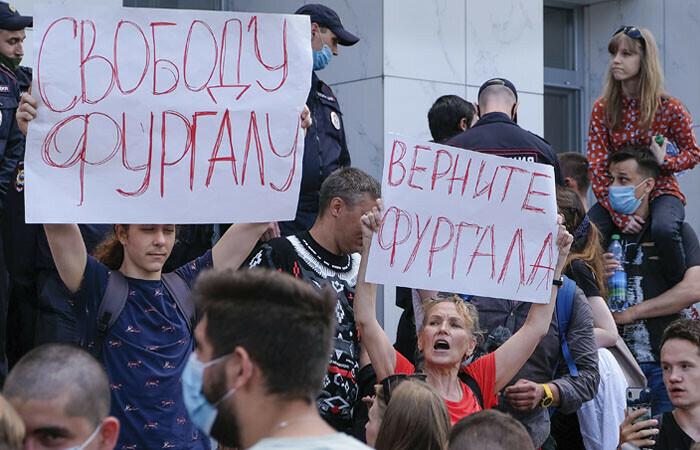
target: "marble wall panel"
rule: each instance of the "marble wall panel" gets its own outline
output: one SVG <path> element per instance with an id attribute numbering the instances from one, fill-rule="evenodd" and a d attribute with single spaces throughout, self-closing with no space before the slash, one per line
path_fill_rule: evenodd
<path id="1" fill-rule="evenodd" d="M 436 0 L 432 1 L 412 0 L 384 0 L 384 59 L 384 75 L 465 84 L 465 0 Z"/>
<path id="2" fill-rule="evenodd" d="M 380 180 L 382 175 L 383 155 L 383 90 L 381 77 L 351 82 L 332 85 L 341 107 L 347 140 L 353 166 L 363 170 Z"/>
<path id="3" fill-rule="evenodd" d="M 466 84 L 479 86 L 488 79 L 498 76 L 507 78 L 513 82 L 519 91 L 543 94 L 543 0 L 497 0 L 485 1 L 467 0 L 466 7 Z"/>
<path id="4" fill-rule="evenodd" d="M 384 132 L 395 132 L 426 141 L 431 139 L 427 118 L 427 112 L 438 97 L 449 94 L 459 95 L 464 98 L 465 94 L 465 86 L 460 84 L 452 84 L 392 77 L 387 76 L 384 80 Z"/>

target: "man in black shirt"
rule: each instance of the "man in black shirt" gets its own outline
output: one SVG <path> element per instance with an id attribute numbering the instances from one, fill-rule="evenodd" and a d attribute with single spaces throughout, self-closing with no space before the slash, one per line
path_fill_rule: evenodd
<path id="1" fill-rule="evenodd" d="M 323 183 L 320 190 L 319 214 L 312 228 L 290 236 L 273 239 L 262 244 L 251 253 L 246 263 L 249 268 L 268 267 L 287 272 L 320 288 L 329 284 L 337 294 L 338 303 L 336 308 L 337 328 L 333 341 L 333 348 L 327 373 L 324 378 L 322 391 L 316 403 L 323 418 L 337 430 L 351 434 L 353 423 L 352 411 L 358 398 L 357 378 L 359 370 L 360 348 L 353 310 L 353 302 L 362 245 L 361 215 L 375 207 L 380 194 L 381 187 L 377 180 L 355 168 L 342 168 L 332 173 Z"/>
<path id="2" fill-rule="evenodd" d="M 665 277 L 663 255 L 660 251 L 651 232 L 650 195 L 654 188 L 659 166 L 651 150 L 645 147 L 629 147 L 617 151 L 610 156 L 611 195 L 617 195 L 616 190 L 627 188 L 632 194 L 628 201 L 638 204 L 635 214 L 643 219 L 643 227 L 639 233 L 633 235 L 623 234 L 619 229 L 611 232 L 620 235 L 625 255 L 624 266 L 627 276 L 627 301 L 629 306 L 625 311 L 613 314 L 621 335 L 647 377 L 648 385 L 652 390 L 652 408 L 654 416 L 669 410 L 672 406 L 663 384 L 659 351 L 663 331 L 671 322 L 680 317 L 682 307 L 678 307 L 679 303 L 692 304 L 697 298 L 697 292 L 685 288 L 677 289 L 673 282 Z M 686 276 L 698 277 L 700 263 L 700 245 L 694 231 L 687 223 L 683 223 L 681 231 L 686 261 Z M 591 210 L 591 218 L 597 217 L 593 210 L 602 207 L 597 203 Z M 611 236 L 607 235 L 604 239 L 609 240 Z"/>
<path id="3" fill-rule="evenodd" d="M 629 442 L 640 447 L 651 447 L 657 450 L 689 450 L 694 443 L 700 442 L 700 381 L 700 322 L 690 319 L 680 319 L 668 326 L 663 334 L 661 349 L 661 364 L 664 375 L 664 383 L 675 409 L 649 420 L 632 423 L 645 413 L 646 408 L 630 413 L 620 426 L 621 443 Z M 649 438 L 658 433 L 654 440 Z"/>

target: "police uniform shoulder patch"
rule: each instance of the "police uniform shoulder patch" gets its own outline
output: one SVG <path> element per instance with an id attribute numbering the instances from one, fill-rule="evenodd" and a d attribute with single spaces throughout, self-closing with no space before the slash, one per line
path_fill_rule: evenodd
<path id="1" fill-rule="evenodd" d="M 336 130 L 340 130 L 341 126 L 341 124 L 340 119 L 338 115 L 335 111 L 331 111 L 330 114 L 331 121 Z"/>
<path id="2" fill-rule="evenodd" d="M 22 161 L 18 163 L 18 165 L 14 186 L 17 192 L 22 192 L 24 188 L 24 165 L 23 161 Z"/>

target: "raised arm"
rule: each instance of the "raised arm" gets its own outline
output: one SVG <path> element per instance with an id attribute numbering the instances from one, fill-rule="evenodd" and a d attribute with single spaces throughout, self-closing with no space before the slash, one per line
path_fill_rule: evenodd
<path id="1" fill-rule="evenodd" d="M 378 201 L 380 208 L 374 207 L 372 211 L 362 215 L 363 243 L 362 259 L 360 264 L 353 308 L 356 322 L 359 330 L 362 347 L 366 349 L 378 379 L 383 379 L 394 373 L 396 365 L 396 354 L 394 348 L 385 332 L 376 319 L 376 284 L 366 282 L 365 278 L 369 252 L 373 234 L 378 228 L 381 220 L 380 209 L 382 200 Z"/>
<path id="2" fill-rule="evenodd" d="M 70 292 L 76 292 L 80 287 L 85 269 L 87 258 L 87 251 L 77 224 L 45 224 L 44 228 L 53 259 L 60 277 Z M 28 123 L 37 117 L 37 101 L 28 92 L 22 96 L 16 113 L 17 125 L 20 131 L 26 135 Z"/>
<path id="3" fill-rule="evenodd" d="M 543 337 L 547 334 L 556 302 L 558 289 L 555 285 L 552 289 L 549 304 L 532 304 L 525 322 L 521 328 L 494 352 L 496 372 L 496 379 L 494 387 L 494 394 L 498 392 L 507 385 L 529 358 Z M 558 216 L 559 228 L 556 243 L 559 250 L 557 263 L 554 274 L 554 279 L 560 278 L 573 238 L 562 224 L 562 217 Z"/>
<path id="4" fill-rule="evenodd" d="M 238 269 L 245 259 L 251 252 L 255 246 L 258 240 L 265 231 L 269 223 L 243 223 L 241 224 L 234 224 L 228 229 L 217 243 L 212 250 L 212 259 L 215 268 L 225 268 Z"/>
<path id="5" fill-rule="evenodd" d="M 85 269 L 87 258 L 87 251 L 77 224 L 45 224 L 44 228 L 53 259 L 60 277 L 70 292 L 76 292 L 80 287 Z"/>

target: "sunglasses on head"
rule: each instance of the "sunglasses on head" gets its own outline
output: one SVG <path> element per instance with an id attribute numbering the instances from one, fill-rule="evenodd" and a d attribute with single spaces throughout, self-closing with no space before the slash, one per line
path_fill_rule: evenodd
<path id="1" fill-rule="evenodd" d="M 646 43 L 644 36 L 638 28 L 634 26 L 622 26 L 612 35 L 615 36 L 619 34 L 619 33 L 623 33 L 629 37 L 640 41 L 643 47 L 645 47 Z"/>
<path id="2" fill-rule="evenodd" d="M 410 378 L 420 380 L 425 382 L 428 376 L 424 373 L 414 373 L 409 375 L 405 374 L 394 374 L 387 377 L 383 379 L 380 383 L 383 388 L 384 404 L 388 405 L 391 397 L 392 391 L 403 381 Z"/>

